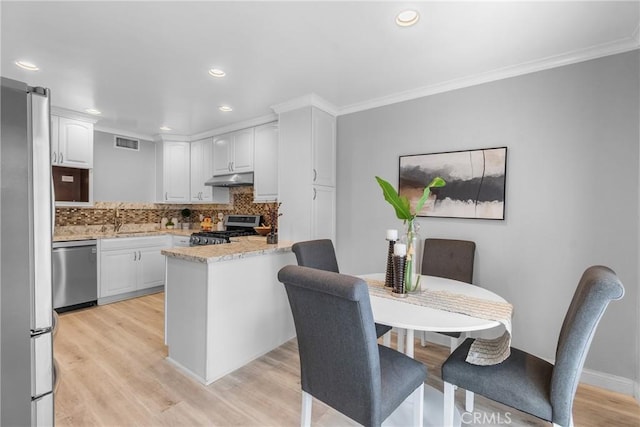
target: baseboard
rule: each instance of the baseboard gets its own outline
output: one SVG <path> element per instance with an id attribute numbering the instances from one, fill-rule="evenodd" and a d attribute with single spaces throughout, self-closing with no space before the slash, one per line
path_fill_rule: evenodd
<path id="1" fill-rule="evenodd" d="M 586 384 L 627 395 L 632 396 L 638 401 L 640 402 L 638 395 L 638 383 L 630 379 L 587 369 L 583 369 L 580 380 L 580 382 Z"/>
<path id="2" fill-rule="evenodd" d="M 153 287 L 135 291 L 101 298 L 97 300 L 98 305 L 103 305 L 124 300 L 138 297 L 164 291 L 164 284 L 159 286 Z"/>

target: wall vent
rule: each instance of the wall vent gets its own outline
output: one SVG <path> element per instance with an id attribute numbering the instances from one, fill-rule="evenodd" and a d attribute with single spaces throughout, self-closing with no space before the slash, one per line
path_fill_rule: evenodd
<path id="1" fill-rule="evenodd" d="M 117 148 L 139 151 L 139 139 L 133 139 L 120 136 L 114 136 L 114 146 Z"/>

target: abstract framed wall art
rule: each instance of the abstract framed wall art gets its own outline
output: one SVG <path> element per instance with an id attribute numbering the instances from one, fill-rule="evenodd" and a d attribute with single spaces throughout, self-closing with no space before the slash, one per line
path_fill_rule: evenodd
<path id="1" fill-rule="evenodd" d="M 413 208 L 421 196 L 425 186 L 436 176 L 442 177 L 447 182 L 444 187 L 432 189 L 429 199 L 417 216 L 504 220 L 507 147 L 494 148 L 415 155 L 399 156 L 399 194 L 408 198 Z"/>

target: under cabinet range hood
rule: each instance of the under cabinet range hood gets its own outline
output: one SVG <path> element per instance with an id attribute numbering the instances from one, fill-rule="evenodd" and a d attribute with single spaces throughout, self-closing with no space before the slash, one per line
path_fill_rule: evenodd
<path id="1" fill-rule="evenodd" d="M 254 176 L 253 172 L 248 172 L 244 173 L 237 173 L 224 175 L 214 176 L 204 183 L 206 186 L 219 187 L 230 187 L 245 186 L 249 186 L 253 185 L 254 181 Z"/>

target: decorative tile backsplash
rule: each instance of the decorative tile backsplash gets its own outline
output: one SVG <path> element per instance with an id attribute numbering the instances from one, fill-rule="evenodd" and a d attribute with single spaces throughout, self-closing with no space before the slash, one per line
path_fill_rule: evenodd
<path id="1" fill-rule="evenodd" d="M 56 227 L 112 225 L 117 207 L 123 224 L 160 224 L 162 218 L 177 218 L 182 222 L 181 209 L 188 208 L 192 211 L 191 223 L 199 223 L 199 215 L 210 216 L 217 222 L 216 215 L 220 212 L 224 214 L 247 214 L 264 215 L 264 221 L 268 221 L 265 203 L 253 203 L 253 187 L 248 187 L 230 188 L 231 204 L 165 204 L 121 202 L 97 202 L 91 207 L 56 207 Z"/>

